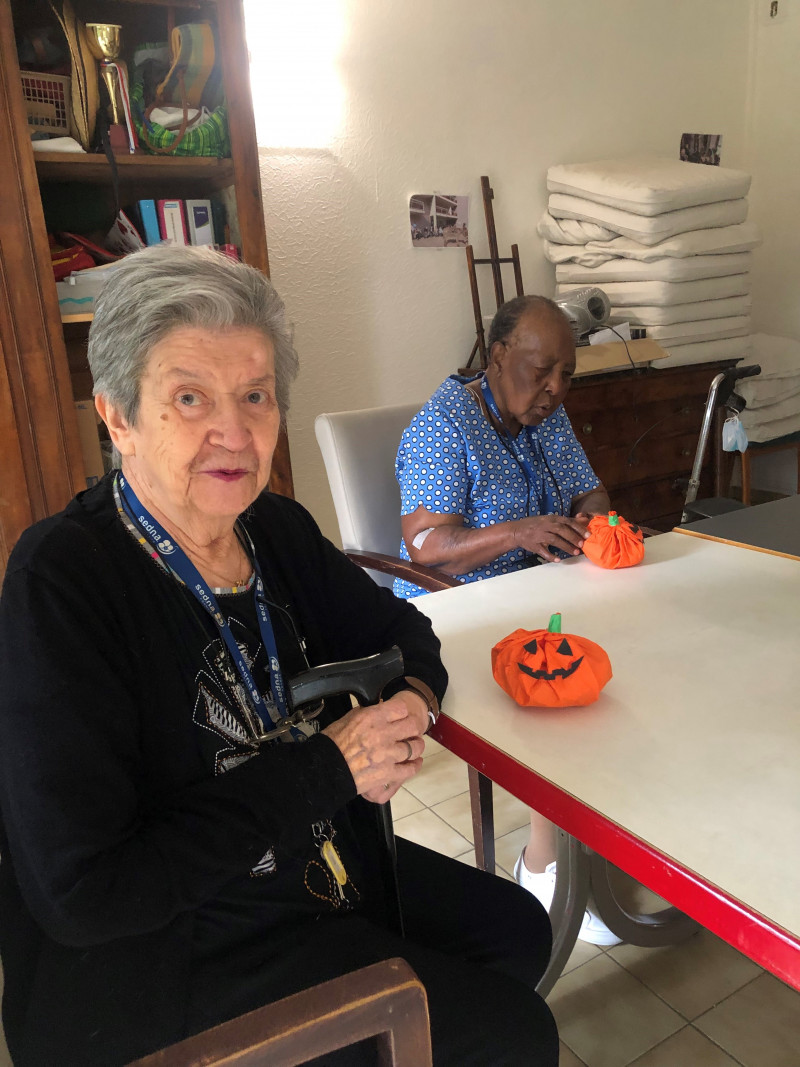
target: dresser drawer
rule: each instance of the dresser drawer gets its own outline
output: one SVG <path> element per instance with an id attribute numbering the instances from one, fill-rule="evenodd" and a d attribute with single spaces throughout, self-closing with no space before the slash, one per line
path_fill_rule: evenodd
<path id="1" fill-rule="evenodd" d="M 614 374 L 583 376 L 574 379 L 564 405 L 572 421 L 577 422 L 606 410 L 629 409 L 639 404 L 672 399 L 701 398 L 704 404 L 713 379 L 721 369 L 734 365 L 735 360 L 716 363 L 674 368 L 618 372 Z"/>
<path id="2" fill-rule="evenodd" d="M 610 448 L 626 443 L 630 446 L 640 438 L 645 440 L 688 433 L 699 435 L 705 403 L 697 398 L 674 398 L 656 402 L 639 403 L 630 408 L 608 409 L 598 409 L 595 414 L 572 424 L 575 434 L 591 461 L 599 449 Z"/>
<path id="3" fill-rule="evenodd" d="M 619 488 L 629 483 L 662 477 L 671 474 L 677 475 L 691 470 L 697 442 L 697 434 L 683 434 L 666 437 L 647 437 L 634 447 L 627 443 L 617 447 L 597 450 L 589 457 L 595 472 L 608 490 Z"/>

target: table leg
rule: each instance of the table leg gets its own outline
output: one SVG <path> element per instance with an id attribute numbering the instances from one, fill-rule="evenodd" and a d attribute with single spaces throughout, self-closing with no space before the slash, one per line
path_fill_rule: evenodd
<path id="1" fill-rule="evenodd" d="M 609 877 L 610 863 L 561 829 L 557 831 L 557 864 L 556 887 L 550 913 L 553 935 L 553 946 L 549 964 L 537 987 L 537 992 L 546 997 L 557 981 L 575 945 L 591 892 L 598 913 L 609 928 L 626 942 L 643 947 L 654 947 L 681 942 L 700 929 L 699 925 L 672 906 L 651 914 L 637 914 L 626 911 L 615 897 Z"/>
<path id="2" fill-rule="evenodd" d="M 537 987 L 537 992 L 544 997 L 548 995 L 558 979 L 574 947 L 584 915 L 589 894 L 591 861 L 588 851 L 577 839 L 559 830 L 557 836 L 557 857 L 555 894 L 550 910 L 550 917 L 553 930 L 553 946 L 549 964 Z"/>
<path id="3" fill-rule="evenodd" d="M 473 830 L 477 867 L 490 873 L 495 873 L 495 850 L 492 781 L 470 765 L 468 769 Z"/>
<path id="4" fill-rule="evenodd" d="M 615 895 L 610 876 L 611 864 L 600 855 L 592 853 L 590 858 L 591 872 L 591 890 L 597 912 L 605 924 L 625 942 L 642 947 L 655 947 L 677 943 L 689 937 L 700 929 L 698 924 L 676 908 L 669 906 L 653 913 L 633 913 L 625 909 Z"/>

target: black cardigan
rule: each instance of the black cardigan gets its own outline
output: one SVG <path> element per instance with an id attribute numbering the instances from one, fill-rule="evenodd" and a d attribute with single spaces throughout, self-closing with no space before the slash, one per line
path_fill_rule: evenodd
<path id="1" fill-rule="evenodd" d="M 208 772 L 192 717 L 203 650 L 209 640 L 190 596 L 152 562 L 121 525 L 108 478 L 75 499 L 64 512 L 29 529 L 10 559 L 0 606 L 0 940 L 6 978 L 3 1011 L 9 1046 L 18 1066 L 122 1063 L 182 1037 L 193 913 L 256 866 L 268 847 L 299 849 L 313 822 L 358 809 L 352 776 L 336 745 L 322 733 L 301 744 L 265 745 L 256 756 L 221 775 Z M 261 564 L 284 594 L 306 643 L 311 665 L 371 654 L 396 643 L 403 651 L 407 673 L 425 680 L 441 699 L 447 680 L 427 618 L 377 585 L 322 536 L 307 511 L 290 499 L 263 493 L 245 520 Z M 333 701 L 327 714 L 334 718 L 350 705 Z"/>

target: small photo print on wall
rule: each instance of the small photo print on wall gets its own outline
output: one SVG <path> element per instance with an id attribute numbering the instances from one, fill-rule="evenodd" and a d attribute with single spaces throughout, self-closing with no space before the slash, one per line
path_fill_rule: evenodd
<path id="1" fill-rule="evenodd" d="M 413 194 L 409 200 L 410 231 L 412 246 L 416 248 L 446 247 L 463 248 L 468 242 L 469 197 L 452 194 L 430 193 L 432 194 Z"/>
<path id="2" fill-rule="evenodd" d="M 683 161 L 719 166 L 720 164 L 722 135 L 684 133 L 681 138 L 679 153 L 679 158 Z"/>

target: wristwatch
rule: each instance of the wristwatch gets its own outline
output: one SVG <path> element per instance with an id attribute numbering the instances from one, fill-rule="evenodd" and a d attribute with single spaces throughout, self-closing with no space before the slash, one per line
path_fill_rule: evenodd
<path id="1" fill-rule="evenodd" d="M 431 688 L 424 682 L 420 679 L 412 676 L 405 676 L 404 680 L 405 688 L 410 690 L 421 696 L 426 703 L 428 715 L 430 720 L 430 726 L 435 725 L 440 713 L 440 707 L 439 702 Z"/>

